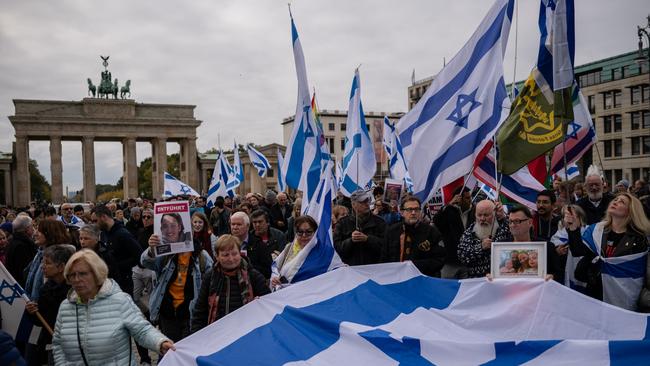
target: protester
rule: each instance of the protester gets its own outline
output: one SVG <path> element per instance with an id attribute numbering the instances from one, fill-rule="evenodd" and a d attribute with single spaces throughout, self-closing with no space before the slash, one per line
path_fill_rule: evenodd
<path id="1" fill-rule="evenodd" d="M 291 216 L 287 221 L 287 227 L 286 237 L 288 242 L 293 242 L 295 235 L 294 229 L 295 225 L 295 219 L 301 215 L 302 205 L 302 200 L 303 199 L 299 198 L 295 200 L 292 211 Z M 332 229 L 334 231 L 334 223 Z"/>
<path id="2" fill-rule="evenodd" d="M 249 231 L 250 225 L 250 221 L 249 216 L 242 212 L 236 212 L 230 217 L 231 231 L 232 235 L 238 237 L 242 243 L 241 248 L 242 253 L 247 259 L 253 267 L 263 274 L 266 279 L 270 278 L 271 272 L 272 258 L 271 253 L 261 240 L 254 235 L 250 235 Z"/>
<path id="3" fill-rule="evenodd" d="M 376 200 L 374 206 L 372 213 L 377 216 L 381 217 L 384 221 L 387 226 L 391 225 L 398 222 L 402 220 L 402 216 L 398 212 L 394 212 L 388 204 L 380 200 Z"/>
<path id="4" fill-rule="evenodd" d="M 445 259 L 445 250 L 440 244 L 443 238 L 435 226 L 428 225 L 422 222 L 423 213 L 420 201 L 414 196 L 408 196 L 402 201 L 401 210 L 404 221 L 400 223 L 396 223 L 388 227 L 384 244 L 382 250 L 381 262 L 401 262 L 409 260 L 424 274 L 433 277 L 440 277 Z"/>
<path id="5" fill-rule="evenodd" d="M 572 202 L 576 202 L 586 196 L 586 194 L 584 188 L 584 184 L 580 182 L 579 182 L 574 185 L 573 192 L 573 198 Z"/>
<path id="6" fill-rule="evenodd" d="M 622 179 L 615 185 L 614 190 L 614 194 L 626 192 L 628 192 L 630 185 L 629 181 L 625 179 Z"/>
<path id="7" fill-rule="evenodd" d="M 94 251 L 106 264 L 109 270 L 108 277 L 113 279 L 120 278 L 119 269 L 117 266 L 112 249 L 108 248 L 105 243 L 100 241 L 100 230 L 96 225 L 90 224 L 91 225 L 86 225 L 79 230 L 80 243 L 81 249 L 89 249 Z"/>
<path id="8" fill-rule="evenodd" d="M 295 236 L 295 240 L 290 244 L 285 246 L 283 250 L 277 257 L 275 261 L 275 266 L 271 280 L 271 288 L 278 288 L 288 282 L 287 274 L 291 273 L 293 274 L 297 273 L 303 261 L 296 260 L 299 253 L 312 239 L 318 228 L 316 221 L 310 216 L 298 216 L 295 220 L 294 228 Z"/>
<path id="9" fill-rule="evenodd" d="M 584 210 L 587 216 L 587 224 L 589 225 L 602 221 L 609 204 L 613 197 L 610 193 L 605 191 L 605 186 L 599 167 L 592 165 L 589 168 L 586 176 L 585 185 L 587 189 L 587 197 L 584 197 L 575 203 Z"/>
<path id="10" fill-rule="evenodd" d="M 193 213 L 191 217 L 192 233 L 194 240 L 198 240 L 200 243 L 202 248 L 208 253 L 211 258 L 214 258 L 214 254 L 213 247 L 215 245 L 217 237 L 212 234 L 208 220 L 206 216 L 201 212 L 198 211 Z"/>
<path id="11" fill-rule="evenodd" d="M 251 218 L 253 229 L 253 233 L 266 247 L 274 261 L 275 259 L 286 246 L 287 242 L 285 234 L 280 230 L 270 226 L 270 217 L 264 210 L 258 210 L 251 213 Z"/>
<path id="12" fill-rule="evenodd" d="M 190 334 L 190 320 L 199 294 L 199 290 L 206 270 L 212 266 L 213 260 L 202 248 L 198 241 L 194 241 L 194 251 L 156 257 L 154 248 L 162 243 L 160 236 L 153 234 L 149 239 L 149 248 L 142 253 L 141 262 L 144 267 L 152 270 L 156 273 L 157 281 L 149 300 L 150 317 L 153 322 L 157 322 L 160 326 L 161 331 L 171 339 L 176 342 L 184 338 Z"/>
<path id="13" fill-rule="evenodd" d="M 64 276 L 64 269 L 67 262 L 75 252 L 74 246 L 64 244 L 50 246 L 45 249 L 43 255 L 42 271 L 47 281 L 43 284 L 39 290 L 40 296 L 37 302 L 31 301 L 26 304 L 25 308 L 28 313 L 32 315 L 31 319 L 34 324 L 39 325 L 41 321 L 34 314 L 39 311 L 47 324 L 52 328 L 55 323 L 60 304 L 65 299 L 70 288 Z M 52 337 L 49 332 L 44 330 L 40 332 L 36 347 L 30 347 L 26 355 L 28 364 L 41 365 L 48 363 L 48 355 L 45 346 L 52 343 Z"/>
<path id="14" fill-rule="evenodd" d="M 277 203 L 270 207 L 270 212 L 271 226 L 283 232 L 286 232 L 288 228 L 288 220 L 292 214 L 292 205 L 288 202 L 288 198 L 285 192 L 281 192 L 277 194 Z"/>
<path id="15" fill-rule="evenodd" d="M 138 234 L 139 229 L 143 227 L 141 216 L 141 209 L 137 207 L 132 207 L 129 212 L 130 212 L 130 216 L 127 223 L 126 223 L 125 227 L 131 234 L 136 239 Z"/>
<path id="16" fill-rule="evenodd" d="M 230 217 L 231 213 L 229 208 L 225 207 L 225 201 L 223 197 L 220 196 L 215 199 L 215 205 L 210 215 L 210 222 L 214 235 L 218 237 L 224 234 L 230 233 Z"/>
<path id="17" fill-rule="evenodd" d="M 60 208 L 60 216 L 57 218 L 61 221 L 67 226 L 74 226 L 79 227 L 84 225 L 83 220 L 75 215 L 73 213 L 73 206 L 68 203 L 63 203 Z"/>
<path id="18" fill-rule="evenodd" d="M 558 270 L 555 275 L 555 279 L 559 282 L 573 288 L 572 281 L 573 275 L 577 261 L 570 255 L 569 251 L 567 226 L 564 218 L 568 209 L 572 210 L 575 217 L 581 230 L 581 233 L 584 232 L 586 220 L 586 216 L 582 208 L 576 205 L 565 205 L 561 211 L 562 219 L 558 224 L 558 230 L 551 238 L 548 245 L 553 245 L 555 249 L 557 257 L 557 268 Z"/>
<path id="19" fill-rule="evenodd" d="M 458 257 L 458 245 L 465 230 L 475 222 L 475 208 L 472 202 L 472 198 L 470 189 L 466 187 L 457 187 L 453 193 L 453 197 L 449 203 L 443 207 L 437 214 L 433 216 L 432 221 L 440 232 L 444 243 L 444 248 L 446 252 L 445 263 L 440 274 L 444 278 L 449 278 L 460 279 L 467 278 L 468 274 L 468 270 L 460 261 Z"/>
<path id="20" fill-rule="evenodd" d="M 138 264 L 132 268 L 133 290 L 133 300 L 142 312 L 146 319 L 150 321 L 149 302 L 149 297 L 152 292 L 155 279 L 155 272 L 142 266 L 139 260 Z M 143 251 L 148 249 L 148 239 L 153 233 L 153 219 L 154 213 L 152 209 L 143 209 L 142 216 L 141 214 L 143 227 L 139 229 L 137 237 L 138 243 Z M 137 344 L 137 349 L 141 362 L 141 366 L 151 365 L 151 359 L 147 349 Z"/>
<path id="21" fill-rule="evenodd" d="M 7 234 L 4 230 L 0 230 L 0 262 L 4 265 L 6 265 L 7 261 L 6 262 L 7 256 L 7 249 L 9 241 L 8 240 Z"/>
<path id="22" fill-rule="evenodd" d="M 537 194 L 536 205 L 537 211 L 532 220 L 533 227 L 536 238 L 546 241 L 548 241 L 558 229 L 558 223 L 560 220 L 560 216 L 553 213 L 553 207 L 556 201 L 556 197 L 553 191 L 547 190 L 543 190 Z"/>
<path id="23" fill-rule="evenodd" d="M 216 245 L 216 261 L 213 267 L 207 270 L 205 274 L 205 279 L 202 283 L 191 323 L 191 333 L 199 330 L 252 301 L 257 297 L 262 296 L 270 292 L 265 279 L 256 269 L 249 267 L 248 263 L 240 257 L 241 241 L 233 235 L 225 234 L 218 238 Z"/>
<path id="24" fill-rule="evenodd" d="M 499 242 L 512 240 L 512 236 L 508 228 L 507 220 L 497 220 L 496 214 L 497 208 L 494 202 L 487 200 L 483 200 L 476 205 L 475 216 L 475 222 L 466 229 L 461 237 L 457 250 L 460 263 L 468 267 L 468 277 L 472 278 L 477 277 L 482 277 L 490 273 L 491 245 L 493 241 Z"/>
<path id="25" fill-rule="evenodd" d="M 645 274 L 639 278 L 630 275 L 630 271 L 635 269 L 634 262 L 643 258 L 643 264 L 647 263 L 648 240 L 650 233 L 650 223 L 644 214 L 641 202 L 630 193 L 620 193 L 609 203 L 603 221 L 589 225 L 582 236 L 579 231 L 579 223 L 574 214 L 568 210 L 565 215 L 569 236 L 569 245 L 571 253 L 574 257 L 582 257 L 575 269 L 575 278 L 586 283 L 586 295 L 629 310 L 635 310 L 643 284 Z M 611 273 L 612 271 L 618 273 L 617 277 L 609 275 L 604 279 L 602 273 Z M 613 257 L 621 258 L 616 261 L 611 261 Z M 645 264 L 642 270 L 646 271 Z"/>
<path id="26" fill-rule="evenodd" d="M 346 216 L 338 222 L 334 234 L 334 242 L 335 248 L 344 263 L 351 265 L 358 265 L 379 263 L 381 254 L 381 249 L 386 226 L 384 220 L 370 212 L 370 193 L 363 191 L 356 191 L 350 197 L 355 215 Z"/>
<path id="27" fill-rule="evenodd" d="M 0 330 L 0 365 L 17 366 L 25 366 L 26 362 L 23 358 L 14 341 L 14 340 L 10 334 L 1 329 Z"/>
<path id="28" fill-rule="evenodd" d="M 103 261 L 92 250 L 83 250 L 74 254 L 65 266 L 64 275 L 73 289 L 61 305 L 57 318 L 53 340 L 54 361 L 58 365 L 82 364 L 89 365 L 109 364 L 124 365 L 136 365 L 131 346 L 131 336 L 137 343 L 162 354 L 173 348 L 175 344 L 149 323 L 144 318 L 129 296 L 123 292 L 115 281 L 107 278 L 108 269 Z"/>
<path id="29" fill-rule="evenodd" d="M 349 211 L 347 207 L 339 205 L 334 205 L 332 208 L 332 230 L 334 231 L 338 222 L 344 217 L 349 215 Z"/>
<path id="30" fill-rule="evenodd" d="M 32 238 L 34 234 L 34 229 L 32 219 L 28 216 L 19 216 L 12 223 L 12 238 L 7 247 L 7 263 L 6 267 L 14 279 L 20 284 L 22 288 L 25 288 L 25 280 L 24 271 L 37 253 L 37 247 Z"/>
<path id="31" fill-rule="evenodd" d="M 132 295 L 133 291 L 132 268 L 137 265 L 141 252 L 140 247 L 133 236 L 125 229 L 123 224 L 118 221 L 114 220 L 110 209 L 105 205 L 96 206 L 94 213 L 97 220 L 97 226 L 105 233 L 106 245 L 113 253 L 118 274 L 118 278 L 114 278 L 122 290 L 128 294 Z"/>
<path id="32" fill-rule="evenodd" d="M 38 247 L 38 250 L 28 267 L 25 285 L 25 292 L 32 301 L 37 301 L 40 295 L 40 289 L 43 283 L 42 261 L 43 255 L 43 250 L 47 247 L 58 244 L 66 244 L 70 243 L 70 237 L 63 223 L 59 221 L 47 220 L 40 222 L 38 228 L 35 233 L 34 238 L 35 243 Z"/>

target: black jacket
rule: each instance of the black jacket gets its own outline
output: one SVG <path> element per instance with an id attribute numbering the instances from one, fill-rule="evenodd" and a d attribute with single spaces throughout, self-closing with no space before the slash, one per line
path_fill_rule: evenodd
<path id="1" fill-rule="evenodd" d="M 383 219 L 371 213 L 364 217 L 359 217 L 359 231 L 368 236 L 367 242 L 359 243 L 352 242 L 352 232 L 356 230 L 356 215 L 350 215 L 343 218 L 337 223 L 334 235 L 334 242 L 335 248 L 344 263 L 351 265 L 357 265 L 374 264 L 380 262 L 381 251 L 384 241 L 384 237 L 386 225 Z"/>
<path id="2" fill-rule="evenodd" d="M 209 217 L 210 219 L 210 225 L 212 226 L 212 230 L 215 236 L 219 236 L 230 233 L 230 210 L 226 208 L 223 209 L 223 211 L 219 212 L 218 208 L 215 207 L 212 211 Z"/>
<path id="3" fill-rule="evenodd" d="M 25 286 L 24 270 L 34 258 L 37 251 L 37 247 L 33 240 L 24 233 L 20 232 L 16 232 L 7 247 L 7 256 L 6 267 L 15 280 L 24 288 Z"/>
<path id="4" fill-rule="evenodd" d="M 246 251 L 246 257 L 249 263 L 267 279 L 269 279 L 271 275 L 272 258 L 269 250 L 258 237 L 250 233 L 249 232 L 248 241 L 246 244 L 246 248 L 241 249 Z"/>
<path id="5" fill-rule="evenodd" d="M 116 267 L 119 274 L 117 278 L 114 278 L 122 290 L 132 296 L 133 290 L 132 271 L 132 267 L 136 266 L 139 262 L 140 255 L 142 251 L 140 246 L 132 235 L 124 227 L 122 223 L 115 221 L 114 224 L 106 234 L 106 246 L 112 251 L 114 258 Z"/>
<path id="6" fill-rule="evenodd" d="M 244 305 L 237 276 L 228 276 L 219 271 L 215 271 L 214 267 L 206 271 L 195 307 L 191 321 L 191 332 L 193 333 L 203 328 L 208 325 L 209 305 L 208 299 L 211 294 L 219 293 L 219 299 L 217 319 L 219 319 L 227 314 L 236 310 Z M 249 281 L 253 290 L 253 296 L 262 296 L 271 292 L 267 285 L 266 280 L 258 271 L 253 268 L 248 268 Z"/>
<path id="7" fill-rule="evenodd" d="M 586 224 L 588 225 L 596 223 L 602 221 L 606 211 L 609 204 L 613 198 L 613 195 L 606 191 L 603 195 L 599 205 L 597 207 L 592 204 L 588 196 L 586 196 L 577 201 L 576 204 L 584 210 L 586 214 L 587 220 Z"/>
<path id="8" fill-rule="evenodd" d="M 55 324 L 60 304 L 66 299 L 67 294 L 71 287 L 64 281 L 63 283 L 59 284 L 52 280 L 49 280 L 41 286 L 40 292 L 40 296 L 38 300 L 38 306 L 39 312 L 52 329 L 54 329 Z M 47 353 L 44 347 L 52 342 L 52 337 L 44 328 L 40 333 L 37 343 L 38 349 L 38 358 L 41 364 L 47 364 Z M 30 315 L 30 318 L 35 325 L 41 325 L 40 320 L 34 315 Z"/>
<path id="9" fill-rule="evenodd" d="M 458 245 L 463 234 L 467 227 L 471 226 L 475 220 L 475 209 L 473 206 L 468 214 L 467 224 L 463 225 L 460 208 L 454 205 L 446 205 L 442 210 L 435 215 L 432 220 L 436 227 L 441 233 L 444 244 L 444 248 L 446 252 L 445 263 L 460 264 L 457 252 Z"/>
<path id="10" fill-rule="evenodd" d="M 433 226 L 421 222 L 415 225 L 407 225 L 403 223 L 397 223 L 390 226 L 387 230 L 384 245 L 382 249 L 381 262 L 400 262 L 400 236 L 405 232 L 403 260 L 410 260 L 423 274 L 434 277 L 440 277 L 440 272 L 444 264 L 446 252 L 444 248 L 439 245 L 442 237 L 439 231 Z"/>
<path id="11" fill-rule="evenodd" d="M 272 256 L 272 258 L 274 254 L 275 256 L 279 255 L 287 244 L 287 240 L 285 234 L 281 231 L 272 227 L 269 227 L 269 236 L 268 240 L 266 244 L 267 249 Z M 249 236 L 255 236 L 260 242 L 264 243 L 261 238 L 255 235 L 254 231 L 249 232 Z"/>
<path id="12" fill-rule="evenodd" d="M 284 215 L 282 212 L 282 207 L 278 202 L 276 204 L 270 207 L 270 216 L 271 226 L 283 232 L 286 232 L 288 228 L 288 220 L 291 216 L 293 210 L 293 206 L 289 204 L 286 205 Z"/>

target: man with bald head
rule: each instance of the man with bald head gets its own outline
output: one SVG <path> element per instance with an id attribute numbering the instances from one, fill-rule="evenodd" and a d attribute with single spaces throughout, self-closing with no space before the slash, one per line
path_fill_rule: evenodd
<path id="1" fill-rule="evenodd" d="M 509 230 L 506 220 L 497 220 L 497 213 L 501 210 L 495 203 L 489 200 L 483 200 L 476 205 L 475 216 L 475 221 L 471 226 L 466 229 L 461 237 L 458 247 L 458 257 L 461 263 L 468 267 L 468 274 L 470 278 L 477 277 L 483 277 L 490 272 L 491 245 L 493 241 L 512 241 L 512 236 Z"/>
<path id="2" fill-rule="evenodd" d="M 587 218 L 586 224 L 590 225 L 601 221 L 603 218 L 611 200 L 613 199 L 613 195 L 606 191 L 602 175 L 598 167 L 592 164 L 588 169 L 584 184 L 588 195 L 575 203 L 585 211 Z"/>

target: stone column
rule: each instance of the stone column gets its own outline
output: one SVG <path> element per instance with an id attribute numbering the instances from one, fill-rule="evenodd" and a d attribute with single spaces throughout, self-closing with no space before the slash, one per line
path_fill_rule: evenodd
<path id="1" fill-rule="evenodd" d="M 59 204 L 63 202 L 63 194 L 62 171 L 62 151 L 61 136 L 51 136 L 50 139 L 51 179 L 51 193 L 52 203 Z"/>
<path id="2" fill-rule="evenodd" d="M 164 172 L 167 168 L 167 155 L 166 144 L 167 140 L 163 138 L 156 138 L 151 141 L 152 147 L 152 188 L 153 198 L 161 199 L 164 187 Z"/>
<path id="3" fill-rule="evenodd" d="M 5 204 L 8 205 L 13 205 L 12 194 L 12 188 L 11 171 L 12 170 L 8 169 L 3 171 L 4 175 Z"/>
<path id="4" fill-rule="evenodd" d="M 196 189 L 198 188 L 199 177 L 197 173 L 198 169 L 198 164 L 196 144 L 196 138 L 187 138 L 180 141 L 180 179 L 187 184 Z"/>
<path id="5" fill-rule="evenodd" d="M 82 139 L 82 153 L 83 175 L 83 183 L 84 201 L 96 201 L 96 175 L 95 168 L 94 145 L 94 137 L 88 136 L 84 136 Z"/>
<path id="6" fill-rule="evenodd" d="M 29 138 L 26 136 L 16 136 L 15 150 L 16 172 L 16 206 L 29 206 L 31 199 L 30 173 L 29 170 Z"/>
<path id="7" fill-rule="evenodd" d="M 138 174 L 136 150 L 136 141 L 134 137 L 128 137 L 123 140 L 123 167 L 124 165 L 123 174 L 123 189 L 124 199 L 133 198 L 138 197 L 138 184 L 137 179 Z"/>

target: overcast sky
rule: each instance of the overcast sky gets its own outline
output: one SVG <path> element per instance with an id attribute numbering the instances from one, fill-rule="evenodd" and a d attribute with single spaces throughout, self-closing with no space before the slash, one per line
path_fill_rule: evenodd
<path id="1" fill-rule="evenodd" d="M 4 0 L 0 17 L 0 128 L 0 151 L 10 151 L 15 132 L 6 116 L 14 114 L 13 99 L 80 100 L 86 95 L 88 76 L 98 85 L 102 67 L 99 55 L 110 55 L 110 72 L 121 82 L 131 79 L 132 98 L 141 103 L 196 104 L 195 117 L 203 122 L 198 131 L 198 151 L 218 146 L 218 134 L 224 147 L 230 147 L 233 140 L 263 144 L 282 141 L 281 120 L 294 114 L 296 101 L 296 80 L 292 51 L 287 1 L 253 0 L 136 1 L 128 0 L 94 1 L 40 1 Z M 417 80 L 436 74 L 442 67 L 444 57 L 448 60 L 462 47 L 492 4 L 490 0 L 297 0 L 292 2 L 292 9 L 305 55 L 310 87 L 316 87 L 320 109 L 347 109 L 347 99 L 354 70 L 361 63 L 362 100 L 366 111 L 398 112 L 407 110 L 407 91 L 414 68 Z M 645 22 L 650 9 L 647 0 L 576 0 L 576 65 L 635 50 L 637 46 L 636 26 Z M 505 66 L 507 83 L 514 79 L 515 41 L 517 37 L 516 79 L 523 79 L 535 62 L 539 39 L 537 24 L 539 0 L 521 0 L 511 30 Z M 97 183 L 114 183 L 122 174 L 122 150 L 119 143 L 95 143 Z M 81 142 L 63 142 L 64 189 L 76 190 L 82 187 Z M 50 180 L 48 142 L 30 142 L 30 157 L 37 160 L 43 174 Z M 150 156 L 152 151 L 147 143 L 138 143 L 138 161 Z M 178 144 L 169 144 L 168 153 L 178 152 Z"/>

